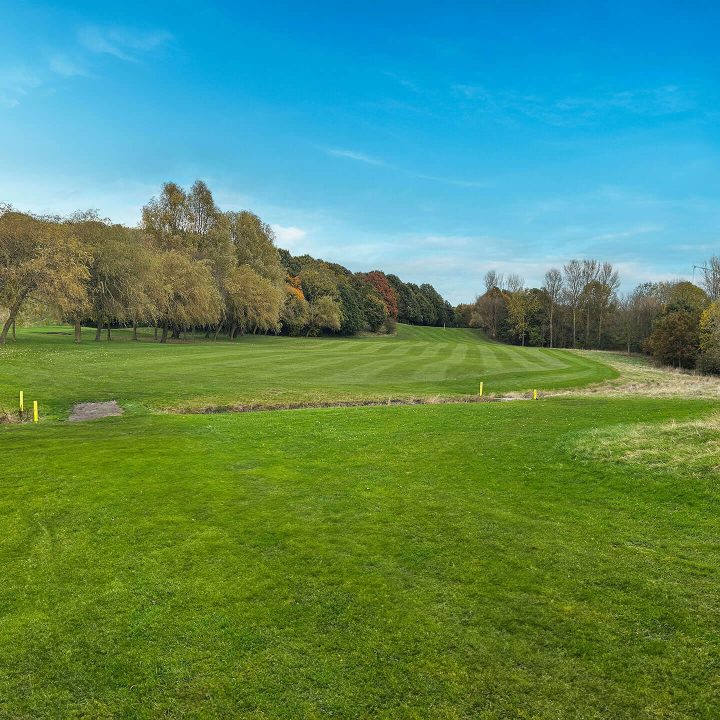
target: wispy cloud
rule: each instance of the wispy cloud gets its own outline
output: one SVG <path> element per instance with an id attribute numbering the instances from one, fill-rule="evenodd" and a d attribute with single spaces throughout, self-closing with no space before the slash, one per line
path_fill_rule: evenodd
<path id="1" fill-rule="evenodd" d="M 459 187 L 470 188 L 488 188 L 492 184 L 485 181 L 466 180 L 418 173 L 411 173 L 412 176 L 421 179 Z"/>
<path id="2" fill-rule="evenodd" d="M 172 34 L 164 30 L 146 31 L 115 27 L 103 28 L 96 26 L 85 26 L 79 30 L 77 35 L 79 43 L 87 50 L 92 53 L 109 55 L 127 62 L 139 62 L 143 55 L 163 47 L 172 40 Z"/>
<path id="3" fill-rule="evenodd" d="M 0 69 L 0 106 L 12 108 L 17 107 L 30 92 L 42 86 L 49 86 L 53 75 L 65 78 L 86 77 L 91 78 L 95 76 L 91 70 L 93 64 L 91 59 L 93 55 L 109 55 L 128 62 L 139 63 L 145 55 L 163 47 L 172 40 L 172 35 L 165 30 L 146 31 L 117 28 L 101 28 L 97 26 L 85 26 L 77 32 L 77 44 L 64 50 L 55 52 L 47 56 L 43 65 L 35 64 L 31 67 L 25 66 L 16 66 Z"/>
<path id="4" fill-rule="evenodd" d="M 374 158 L 363 153 L 351 150 L 345 149 L 328 148 L 324 151 L 329 155 L 335 157 L 353 160 L 359 162 L 371 165 L 389 167 L 387 163 L 381 160 Z"/>
<path id="5" fill-rule="evenodd" d="M 419 173 L 396 166 L 385 161 L 353 150 L 329 148 L 324 150 L 328 155 L 339 158 L 348 159 L 370 165 L 387 168 L 403 174 L 408 177 L 460 187 L 469 188 L 480 188 L 489 186 L 488 182 L 471 180 L 459 179 L 423 173 Z"/>
<path id="6" fill-rule="evenodd" d="M 551 125 L 566 127 L 595 123 L 621 113 L 639 116 L 658 117 L 681 113 L 696 109 L 696 100 L 677 85 L 667 85 L 651 88 L 643 88 L 598 94 L 594 96 L 575 96 L 551 97 L 507 91 L 494 91 L 483 85 L 457 83 L 451 86 L 451 91 L 456 98 L 472 103 L 482 111 L 507 117 L 522 116 Z"/>
<path id="7" fill-rule="evenodd" d="M 64 54 L 55 54 L 49 58 L 49 67 L 52 72 L 63 77 L 90 77 L 91 75 L 80 62 Z"/>
<path id="8" fill-rule="evenodd" d="M 41 84 L 41 79 L 39 75 L 33 71 L 25 67 L 15 67 L 0 70 L 0 104 L 6 107 L 13 108 L 19 105 L 22 98 Z"/>
<path id="9" fill-rule="evenodd" d="M 600 233 L 589 238 L 590 241 L 612 242 L 618 240 L 625 240 L 643 235 L 662 231 L 664 229 L 662 225 L 650 224 L 644 224 L 621 230 L 614 230 Z"/>
<path id="10" fill-rule="evenodd" d="M 387 71 L 384 74 L 395 81 L 404 88 L 419 95 L 422 91 L 418 85 L 404 77 L 401 76 L 393 72 Z"/>

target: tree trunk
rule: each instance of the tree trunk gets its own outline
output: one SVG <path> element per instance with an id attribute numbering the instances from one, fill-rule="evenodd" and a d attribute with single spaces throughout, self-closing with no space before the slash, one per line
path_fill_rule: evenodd
<path id="1" fill-rule="evenodd" d="M 233 324 L 230 329 L 229 336 L 229 340 L 233 340 L 235 336 L 237 328 L 236 324 Z"/>
<path id="2" fill-rule="evenodd" d="M 178 328 L 177 327 L 173 327 L 172 333 L 171 335 L 171 339 L 180 339 L 180 333 Z"/>
<path id="3" fill-rule="evenodd" d="M 572 324 L 573 330 L 573 348 L 576 348 L 576 309 L 573 305 L 573 326 Z"/>
<path id="4" fill-rule="evenodd" d="M 74 343 L 81 343 L 81 323 L 79 319 L 75 319 L 74 324 Z"/>
<path id="5" fill-rule="evenodd" d="M 103 324 L 103 322 L 101 318 L 97 318 L 96 330 L 95 341 L 100 341 Z"/>
<path id="6" fill-rule="evenodd" d="M 157 342 L 158 336 L 158 326 L 157 322 L 155 322 L 154 331 L 154 340 L 156 340 Z"/>
<path id="7" fill-rule="evenodd" d="M 12 327 L 12 337 L 13 341 L 16 341 L 16 322 L 17 321 L 13 320 Z"/>
<path id="8" fill-rule="evenodd" d="M 137 322 L 133 320 L 133 339 L 134 341 L 138 341 Z"/>
<path id="9" fill-rule="evenodd" d="M 554 347 L 553 346 L 553 306 L 551 302 L 550 311 L 550 326 L 549 330 L 550 338 L 550 348 Z"/>
<path id="10" fill-rule="evenodd" d="M 12 324 L 13 320 L 12 316 L 10 316 L 5 323 L 2 330 L 0 334 L 0 345 L 4 345 L 6 341 L 7 334 Z"/>
<path id="11" fill-rule="evenodd" d="M 6 341 L 7 335 L 10 328 L 15 323 L 16 317 L 26 298 L 29 291 L 21 293 L 21 294 L 10 308 L 8 317 L 0 333 L 0 345 L 4 345 Z"/>
<path id="12" fill-rule="evenodd" d="M 168 327 L 167 325 L 163 325 L 162 329 L 162 333 L 160 341 L 161 345 L 167 342 Z"/>
<path id="13" fill-rule="evenodd" d="M 107 331 L 107 340 L 110 341 L 111 339 L 111 332 L 110 321 L 108 321 L 107 324 L 106 333 Z"/>
<path id="14" fill-rule="evenodd" d="M 221 329 L 221 325 L 219 324 L 218 324 L 215 331 L 213 339 L 216 342 Z M 209 332 L 208 335 L 209 337 Z"/>
<path id="15" fill-rule="evenodd" d="M 590 312 L 589 307 L 586 313 L 586 328 L 585 343 L 588 348 L 590 347 Z"/>

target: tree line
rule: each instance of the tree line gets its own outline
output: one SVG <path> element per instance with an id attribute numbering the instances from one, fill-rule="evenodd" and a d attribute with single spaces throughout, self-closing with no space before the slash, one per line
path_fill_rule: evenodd
<path id="1" fill-rule="evenodd" d="M 520 276 L 513 274 L 505 276 L 494 271 L 486 272 L 484 279 L 484 291 L 473 303 L 456 306 L 456 321 L 458 325 L 481 328 L 493 339 L 516 344 L 549 347 L 609 349 L 648 353 L 664 364 L 716 373 L 720 372 L 720 257 L 711 257 L 702 268 L 701 287 L 688 281 L 650 282 L 641 283 L 627 294 L 619 294 L 620 278 L 618 270 L 610 263 L 593 259 L 571 260 L 561 268 L 552 268 L 545 273 L 543 285 L 539 288 L 528 288 Z"/>
<path id="2" fill-rule="evenodd" d="M 394 275 L 381 272 L 355 273 L 342 266 L 305 255 L 298 257 L 276 247 L 272 228 L 251 211 L 227 212 L 219 210 L 208 187 L 199 180 L 187 191 L 175 183 L 165 183 L 159 196 L 144 205 L 140 225 L 133 228 L 103 220 L 95 211 L 81 212 L 67 218 L 38 216 L 0 205 L 0 308 L 5 308 L 5 320 L 0 331 L 0 344 L 4 344 L 22 314 L 45 314 L 72 324 L 79 343 L 83 324 L 96 327 L 96 341 L 117 326 L 133 327 L 133 338 L 138 338 L 138 327 L 154 327 L 155 338 L 162 343 L 192 331 L 216 338 L 222 333 L 232 339 L 245 333 L 282 333 L 294 335 L 351 334 L 362 332 L 392 332 L 397 321 L 425 325 L 452 325 L 456 319 L 455 309 L 430 285 L 406 283 Z"/>

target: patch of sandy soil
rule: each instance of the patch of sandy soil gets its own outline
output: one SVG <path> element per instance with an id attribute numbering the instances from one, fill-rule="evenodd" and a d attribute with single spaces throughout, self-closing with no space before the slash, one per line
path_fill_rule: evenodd
<path id="1" fill-rule="evenodd" d="M 72 422 L 91 420 L 114 416 L 119 416 L 123 414 L 122 409 L 115 400 L 106 402 L 84 403 L 76 404 L 73 408 L 68 420 Z"/>

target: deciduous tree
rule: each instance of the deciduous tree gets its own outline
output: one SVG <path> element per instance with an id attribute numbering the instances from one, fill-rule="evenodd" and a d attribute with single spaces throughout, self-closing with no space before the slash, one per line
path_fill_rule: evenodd
<path id="1" fill-rule="evenodd" d="M 64 315 L 86 300 L 89 255 L 67 225 L 54 219 L 43 219 L 6 209 L 0 213 L 0 302 L 8 309 L 8 315 L 0 333 L 0 344 L 4 344 L 9 330 L 25 304 L 32 299 L 56 306 Z"/>
<path id="2" fill-rule="evenodd" d="M 341 309 L 338 301 L 328 295 L 322 295 L 309 302 L 308 309 L 308 328 L 307 335 L 316 334 L 324 330 L 336 331 L 340 330 L 342 319 Z"/>
<path id="3" fill-rule="evenodd" d="M 553 268 L 545 273 L 543 290 L 545 291 L 548 303 L 549 325 L 549 345 L 552 349 L 554 345 L 554 325 L 555 309 L 559 302 L 562 295 L 563 287 L 563 281 L 562 274 L 557 268 Z"/>

